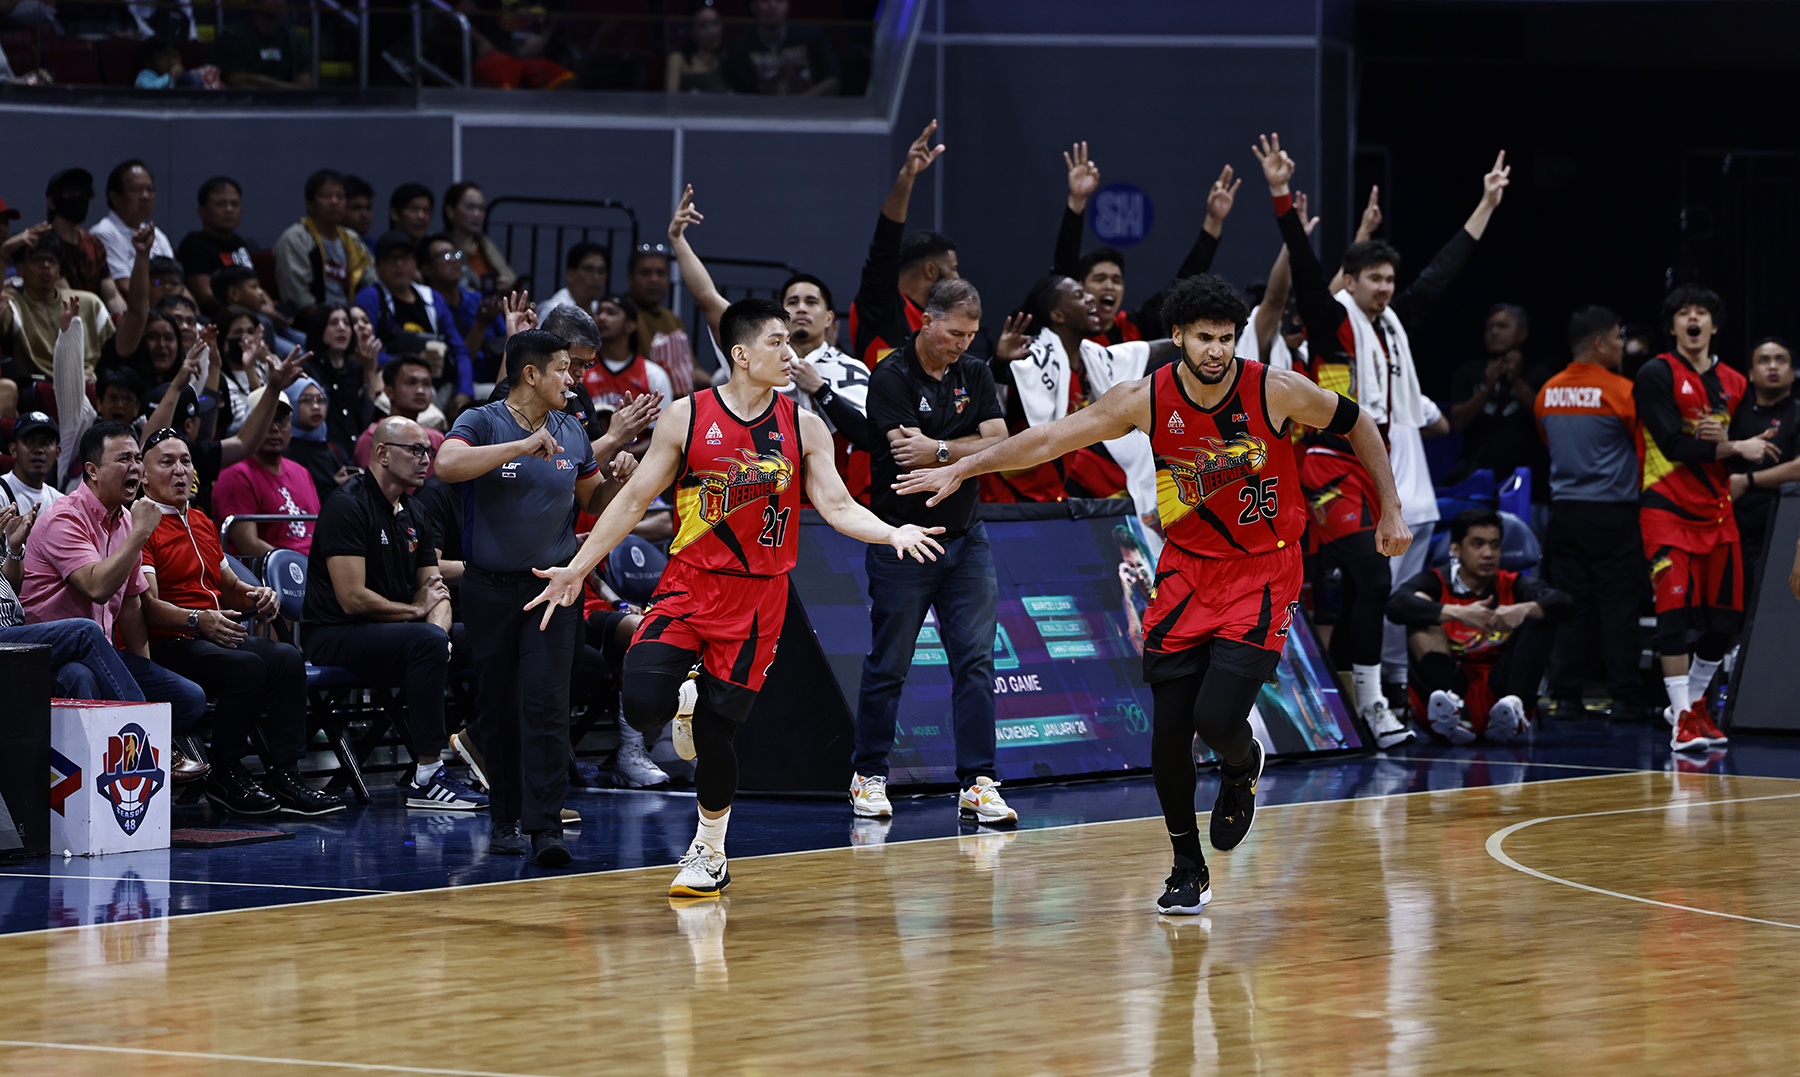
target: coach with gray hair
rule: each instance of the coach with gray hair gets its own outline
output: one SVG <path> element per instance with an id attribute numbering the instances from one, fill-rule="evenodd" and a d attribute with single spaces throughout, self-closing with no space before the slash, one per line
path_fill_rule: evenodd
<path id="1" fill-rule="evenodd" d="M 977 485 L 968 483 L 936 506 L 926 506 L 926 495 L 900 496 L 892 488 L 901 473 L 940 466 L 1004 441 L 1008 432 L 987 363 L 964 354 L 980 332 L 981 298 L 965 279 L 939 280 L 928 293 L 920 329 L 874 368 L 868 388 L 868 422 L 887 440 L 887 449 L 871 453 L 871 509 L 889 524 L 944 528 L 942 557 L 921 563 L 898 557 L 891 549 L 870 547 L 865 557 L 872 607 L 872 647 L 863 665 L 856 720 L 852 806 L 858 816 L 884 818 L 892 815 L 885 789 L 901 694 L 927 610 L 934 609 L 950 665 L 956 763 L 962 813 L 984 823 L 1017 822 L 995 789 L 995 743 L 992 651 L 995 637 L 998 586 L 984 525 L 976 517 Z"/>

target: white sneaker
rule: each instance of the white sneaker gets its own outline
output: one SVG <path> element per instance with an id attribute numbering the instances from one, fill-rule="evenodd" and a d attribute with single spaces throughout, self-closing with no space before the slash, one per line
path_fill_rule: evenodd
<path id="1" fill-rule="evenodd" d="M 1673 729 L 1677 723 L 1677 714 L 1671 703 L 1663 708 L 1662 714 L 1667 724 Z"/>
<path id="2" fill-rule="evenodd" d="M 893 811 L 886 792 L 887 780 L 885 776 L 863 776 L 855 773 L 849 793 L 854 815 L 868 818 L 891 818 Z"/>
<path id="3" fill-rule="evenodd" d="M 1377 747 L 1384 750 L 1416 740 L 1416 734 L 1395 715 L 1385 699 L 1372 702 L 1364 711 L 1363 715 L 1376 739 Z"/>
<path id="4" fill-rule="evenodd" d="M 1475 739 L 1474 730 L 1461 718 L 1464 703 L 1460 696 L 1447 690 L 1436 690 L 1431 694 L 1428 704 L 1428 720 L 1433 732 L 1457 746 L 1467 745 Z"/>
<path id="5" fill-rule="evenodd" d="M 697 701 L 697 672 L 691 671 L 678 689 L 678 710 L 672 724 L 672 742 L 678 757 L 684 760 L 694 760 L 697 753 L 693 740 L 692 717 Z"/>
<path id="6" fill-rule="evenodd" d="M 999 783 L 985 776 L 976 779 L 974 783 L 959 794 L 959 804 L 960 814 L 963 819 L 986 825 L 1005 825 L 1016 824 L 1018 820 L 1017 812 L 1007 806 L 998 791 Z"/>
<path id="7" fill-rule="evenodd" d="M 670 776 L 653 762 L 647 752 L 641 738 L 634 740 L 622 740 L 616 753 L 613 769 L 615 777 L 620 784 L 628 788 L 643 788 L 665 785 L 670 781 Z"/>
<path id="8" fill-rule="evenodd" d="M 1504 744 L 1526 733 L 1529 725 L 1521 699 L 1515 695 L 1507 695 L 1496 702 L 1490 711 L 1485 733 L 1489 741 L 1498 744 Z"/>
<path id="9" fill-rule="evenodd" d="M 695 839 L 688 853 L 679 861 L 679 872 L 670 885 L 669 897 L 717 897 L 728 887 L 730 882 L 726 856 L 703 842 Z"/>

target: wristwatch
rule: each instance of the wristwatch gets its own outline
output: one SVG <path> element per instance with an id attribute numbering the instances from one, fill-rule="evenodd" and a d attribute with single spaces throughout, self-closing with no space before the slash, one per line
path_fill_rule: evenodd
<path id="1" fill-rule="evenodd" d="M 192 610 L 188 612 L 187 623 L 187 630 L 192 631 L 197 630 L 199 624 L 200 614 L 200 610 Z"/>
<path id="2" fill-rule="evenodd" d="M 937 445 L 936 458 L 940 463 L 945 463 L 949 462 L 950 456 L 950 451 L 946 441 L 939 440 Z"/>

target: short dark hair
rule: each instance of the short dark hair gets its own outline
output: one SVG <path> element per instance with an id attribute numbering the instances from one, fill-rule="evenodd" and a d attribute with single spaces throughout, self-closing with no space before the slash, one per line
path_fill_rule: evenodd
<path id="1" fill-rule="evenodd" d="M 1619 316 L 1610 309 L 1595 305 L 1590 305 L 1575 311 L 1571 316 L 1568 329 L 1568 340 L 1572 353 L 1579 353 L 1585 350 L 1594 339 L 1610 331 L 1616 331 L 1621 323 Z"/>
<path id="2" fill-rule="evenodd" d="M 430 362 L 421 356 L 414 354 L 402 354 L 393 357 L 381 368 L 382 383 L 390 390 L 394 387 L 403 366 L 417 366 L 423 369 L 430 378 L 432 375 Z"/>
<path id="3" fill-rule="evenodd" d="M 664 260 L 665 264 L 673 261 L 673 255 L 664 244 L 655 244 L 643 243 L 634 248 L 628 256 L 627 267 L 627 274 L 634 272 L 638 265 L 643 261 L 650 258 L 658 258 Z"/>
<path id="4" fill-rule="evenodd" d="M 206 205 L 212 193 L 224 187 L 229 187 L 238 192 L 241 199 L 242 189 L 240 184 L 232 178 L 220 175 L 216 175 L 203 182 L 198 190 L 197 204 L 202 207 Z"/>
<path id="5" fill-rule="evenodd" d="M 785 299 L 790 288 L 797 284 L 810 284 L 818 288 L 824 303 L 828 309 L 835 311 L 834 301 L 830 289 L 823 280 L 811 274 L 800 273 L 792 276 L 781 285 L 778 293 L 780 301 L 785 305 Z"/>
<path id="6" fill-rule="evenodd" d="M 1499 302 L 1490 307 L 1487 317 L 1491 318 L 1494 314 L 1504 312 L 1510 315 L 1522 330 L 1529 331 L 1530 321 L 1527 311 L 1520 305 L 1511 303 Z"/>
<path id="7" fill-rule="evenodd" d="M 903 271 L 921 262 L 939 257 L 957 251 L 954 242 L 940 233 L 929 231 L 921 231 L 906 237 L 901 246 L 899 262 L 899 269 Z"/>
<path id="8" fill-rule="evenodd" d="M 720 323 L 720 345 L 727 354 L 738 344 L 750 345 L 768 322 L 777 321 L 786 324 L 791 318 L 781 303 L 765 297 L 751 297 L 732 303 L 722 315 Z"/>
<path id="9" fill-rule="evenodd" d="M 140 167 L 153 176 L 146 162 L 137 158 L 132 158 L 124 161 L 115 166 L 108 175 L 105 186 L 107 194 L 123 194 L 123 183 L 124 177 L 131 169 Z"/>
<path id="10" fill-rule="evenodd" d="M 418 259 L 415 242 L 409 234 L 395 230 L 390 230 L 381 235 L 375 242 L 373 255 L 376 262 L 384 261 L 395 253 L 404 253 L 410 258 Z"/>
<path id="11" fill-rule="evenodd" d="M 346 174 L 343 180 L 346 195 L 346 199 L 357 197 L 367 197 L 373 200 L 375 190 L 369 182 L 354 174 Z"/>
<path id="12" fill-rule="evenodd" d="M 591 255 L 598 254 L 605 260 L 610 271 L 610 258 L 605 247 L 600 244 L 590 241 L 582 241 L 574 244 L 568 249 L 565 259 L 565 269 L 571 271 L 579 267 L 582 262 Z"/>
<path id="13" fill-rule="evenodd" d="M 1383 264 L 1391 265 L 1397 272 L 1401 262 L 1401 256 L 1396 249 L 1384 241 L 1371 239 L 1352 244 L 1345 252 L 1342 263 L 1343 272 L 1350 277 L 1355 277 L 1370 267 Z"/>
<path id="14" fill-rule="evenodd" d="M 1459 544 L 1463 541 L 1469 531 L 1477 527 L 1489 526 L 1498 529 L 1504 536 L 1504 521 L 1497 510 L 1484 508 L 1470 508 L 1462 511 L 1452 519 L 1450 531 L 1452 543 Z"/>
<path id="15" fill-rule="evenodd" d="M 390 197 L 389 208 L 393 211 L 400 211 L 417 198 L 423 197 L 435 206 L 435 198 L 430 189 L 419 183 L 411 182 L 402 184 L 394 190 Z"/>
<path id="16" fill-rule="evenodd" d="M 199 312 L 196 303 L 185 295 L 177 294 L 171 294 L 159 299 L 154 305 L 153 310 L 162 311 L 167 311 L 177 307 L 184 307 L 197 316 Z"/>
<path id="17" fill-rule="evenodd" d="M 89 427 L 80 440 L 78 448 L 79 459 L 83 465 L 91 463 L 99 467 L 103 462 L 105 442 L 109 439 L 122 436 L 132 438 L 135 446 L 135 436 L 130 427 L 122 423 L 111 421 L 100 421 Z"/>
<path id="18" fill-rule="evenodd" d="M 1033 333 L 1048 326 L 1051 315 L 1057 305 L 1057 294 L 1063 281 L 1071 279 L 1059 273 L 1051 273 L 1039 278 L 1032 286 L 1020 306 L 1020 311 L 1030 316 L 1032 321 L 1028 331 Z"/>
<path id="19" fill-rule="evenodd" d="M 558 306 L 547 316 L 540 328 L 562 338 L 572 347 L 578 346 L 599 349 L 601 342 L 598 327 L 591 315 L 576 305 L 571 303 Z"/>
<path id="20" fill-rule="evenodd" d="M 329 183 L 335 183 L 341 187 L 345 187 L 345 180 L 342 174 L 333 169 L 326 168 L 316 171 L 306 179 L 303 190 L 305 200 L 309 202 L 314 200 L 325 185 Z"/>
<path id="21" fill-rule="evenodd" d="M 440 232 L 429 234 L 417 241 L 414 251 L 416 261 L 422 266 L 429 260 L 429 254 L 431 246 L 436 243 L 445 243 L 455 250 L 459 249 L 452 237 L 445 233 Z M 389 232 L 383 236 L 398 233 L 396 229 Z"/>
<path id="22" fill-rule="evenodd" d="M 529 366 L 542 370 L 547 368 L 556 352 L 568 350 L 569 344 L 565 339 L 542 329 L 533 329 L 513 334 L 507 341 L 505 353 L 507 376 L 515 387 L 522 382 L 525 368 Z"/>
<path id="23" fill-rule="evenodd" d="M 1684 285 L 1677 288 L 1666 297 L 1662 305 L 1662 328 L 1666 331 L 1672 331 L 1674 316 L 1687 306 L 1700 306 L 1706 308 L 1711 314 L 1715 327 L 1722 323 L 1724 311 L 1722 300 L 1715 291 L 1700 285 Z"/>
<path id="24" fill-rule="evenodd" d="M 1116 263 L 1122 275 L 1126 268 L 1125 257 L 1122 252 L 1115 248 L 1107 246 L 1102 246 L 1091 250 L 1081 257 L 1077 264 L 1074 276 L 1078 283 L 1083 282 L 1096 265 L 1105 262 Z"/>
<path id="25" fill-rule="evenodd" d="M 1793 350 L 1782 338 L 1774 336 L 1767 336 L 1758 340 L 1750 347 L 1748 355 L 1753 357 L 1756 351 L 1765 345 L 1773 344 L 1786 352 L 1789 358 L 1790 365 L 1793 365 Z"/>
<path id="26" fill-rule="evenodd" d="M 1162 309 L 1162 321 L 1168 330 L 1200 321 L 1232 323 L 1240 334 L 1249 316 L 1249 309 L 1238 289 L 1218 275 L 1207 273 L 1185 278 L 1174 283 L 1165 293 Z"/>
<path id="27" fill-rule="evenodd" d="M 152 258 L 148 267 L 152 278 L 158 278 L 172 273 L 179 279 L 185 276 L 182 265 L 178 260 L 168 257 L 158 256 Z"/>
<path id="28" fill-rule="evenodd" d="M 116 385 L 133 394 L 141 405 L 146 397 L 146 388 L 140 375 L 132 368 L 115 366 L 102 371 L 98 375 L 95 388 L 95 398 L 103 399 L 108 389 Z"/>
<path id="29" fill-rule="evenodd" d="M 53 231 L 46 230 L 37 234 L 35 241 L 29 251 L 20 257 L 21 262 L 37 256 L 46 255 L 52 256 L 60 261 L 64 253 L 64 245 Z"/>
<path id="30" fill-rule="evenodd" d="M 960 278 L 945 278 L 936 282 L 928 292 L 923 312 L 941 318 L 961 307 L 973 308 L 970 313 L 979 320 L 982 309 L 981 297 L 971 282 Z"/>
<path id="31" fill-rule="evenodd" d="M 257 273 L 250 267 L 233 265 L 222 267 L 211 274 L 211 286 L 215 297 L 221 302 L 225 301 L 229 290 L 258 279 Z"/>

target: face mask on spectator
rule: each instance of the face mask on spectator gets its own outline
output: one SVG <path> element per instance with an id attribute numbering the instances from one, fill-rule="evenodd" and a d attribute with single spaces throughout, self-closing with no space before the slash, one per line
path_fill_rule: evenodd
<path id="1" fill-rule="evenodd" d="M 55 200 L 55 212 L 57 216 L 78 224 L 85 223 L 90 211 L 91 199 L 77 195 L 64 195 Z"/>

